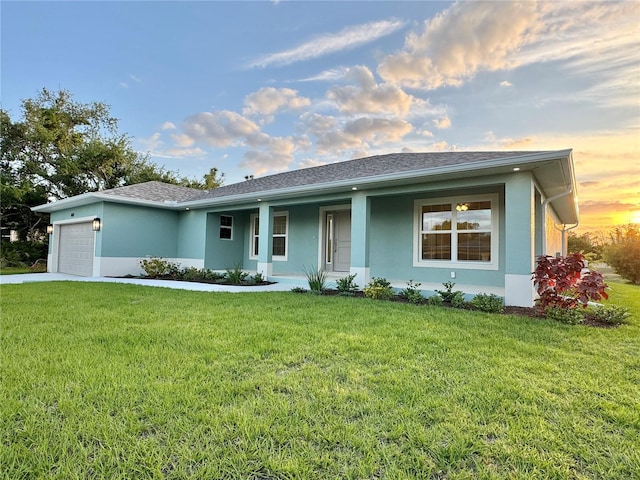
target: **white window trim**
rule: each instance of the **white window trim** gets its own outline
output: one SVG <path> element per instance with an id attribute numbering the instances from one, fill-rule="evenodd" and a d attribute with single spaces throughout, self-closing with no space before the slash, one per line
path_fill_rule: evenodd
<path id="1" fill-rule="evenodd" d="M 250 227 L 249 232 L 250 230 L 249 253 L 249 259 L 254 260 L 258 260 L 258 255 L 254 254 L 254 241 L 259 243 L 259 238 L 255 234 L 255 219 L 259 218 L 259 214 L 250 214 Z"/>
<path id="2" fill-rule="evenodd" d="M 285 256 L 277 256 L 272 254 L 272 261 L 288 261 L 289 235 L 289 211 L 283 211 L 279 212 L 274 212 L 272 219 L 271 219 L 273 223 L 273 217 L 282 216 L 286 217 L 286 233 L 283 235 L 279 234 L 274 236 L 285 237 Z M 259 242 L 259 236 L 255 237 L 255 219 L 259 218 L 259 214 L 250 214 L 250 224 L 249 259 L 254 260 L 258 260 L 258 255 L 253 254 L 254 239 Z M 264 230 L 263 226 L 259 227 Z"/>
<path id="3" fill-rule="evenodd" d="M 277 261 L 288 261 L 289 235 L 289 211 L 282 211 L 280 212 L 274 212 L 272 219 L 273 223 L 274 218 L 282 216 L 286 217 L 286 221 L 285 225 L 286 232 L 284 235 L 280 234 L 273 234 L 274 239 L 276 236 L 285 238 L 285 254 L 281 256 L 272 255 L 272 260 Z"/>
<path id="4" fill-rule="evenodd" d="M 221 214 L 219 218 L 219 222 L 218 239 L 224 241 L 232 241 L 234 236 L 234 219 L 233 215 Z M 230 238 L 223 238 L 219 235 L 222 229 L 229 229 L 231 232 Z M 227 217 L 231 218 L 231 226 L 226 226 L 222 225 L 222 217 Z"/>
<path id="5" fill-rule="evenodd" d="M 454 269 L 493 270 L 498 270 L 499 266 L 499 198 L 498 194 L 482 194 L 478 195 L 432 198 L 428 198 L 415 200 L 414 205 L 414 232 L 413 249 L 414 247 L 413 264 L 414 267 L 420 267 Z M 421 257 L 421 218 L 422 206 L 426 205 L 441 204 L 451 204 L 454 211 L 453 206 L 459 203 L 472 202 L 478 202 L 481 201 L 491 201 L 491 262 L 447 260 L 423 260 Z M 454 253 L 453 244 L 452 246 L 452 254 Z M 452 236 L 452 242 L 454 242 L 453 234 Z"/>

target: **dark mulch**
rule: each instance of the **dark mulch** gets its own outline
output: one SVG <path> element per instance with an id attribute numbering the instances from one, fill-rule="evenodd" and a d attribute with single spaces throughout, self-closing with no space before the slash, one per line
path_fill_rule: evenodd
<path id="1" fill-rule="evenodd" d="M 126 276 L 114 277 L 111 278 L 123 278 L 142 279 L 165 280 L 181 281 L 188 282 L 210 284 L 240 286 L 263 286 L 273 284 L 277 282 L 271 282 L 265 281 L 257 283 L 250 281 L 244 281 L 238 284 L 221 279 L 186 279 L 169 275 L 151 277 L 147 276 L 143 276 L 125 275 Z"/>

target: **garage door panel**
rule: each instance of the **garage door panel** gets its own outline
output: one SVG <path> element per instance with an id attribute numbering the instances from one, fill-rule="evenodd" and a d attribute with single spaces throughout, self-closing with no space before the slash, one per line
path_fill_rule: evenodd
<path id="1" fill-rule="evenodd" d="M 58 265 L 58 272 L 65 273 L 84 276 L 91 276 L 93 273 L 93 265 L 95 233 L 93 231 L 91 222 L 65 225 L 60 225 Z"/>

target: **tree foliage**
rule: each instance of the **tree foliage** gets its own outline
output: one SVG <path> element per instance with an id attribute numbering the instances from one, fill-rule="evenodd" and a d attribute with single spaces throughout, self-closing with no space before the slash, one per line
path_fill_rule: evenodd
<path id="1" fill-rule="evenodd" d="M 604 260 L 615 270 L 613 271 L 634 284 L 640 284 L 640 225 L 636 224 L 628 224 L 630 225 L 616 227 L 610 234 L 610 244 L 604 248 Z"/>
<path id="2" fill-rule="evenodd" d="M 17 231 L 21 239 L 36 241 L 44 237 L 44 229 L 47 223 L 45 215 L 31 212 L 30 208 L 53 199 L 59 199 L 84 193 L 154 180 L 201 189 L 215 188 L 223 182 L 223 175 L 214 167 L 200 181 L 179 176 L 149 161 L 148 157 L 134 150 L 127 135 L 118 132 L 118 121 L 110 113 L 109 107 L 102 102 L 82 103 L 75 101 L 67 90 L 51 91 L 43 88 L 34 98 L 22 100 L 20 120 L 12 120 L 8 112 L 0 109 L 1 136 L 0 141 L 1 153 L 0 166 L 3 228 Z"/>
<path id="3" fill-rule="evenodd" d="M 598 272 L 590 270 L 585 272 L 586 263 L 583 255 L 579 253 L 573 253 L 564 257 L 538 256 L 536 268 L 533 274 L 534 285 L 539 296 L 540 305 L 546 310 L 552 308 L 575 309 L 579 304 L 586 308 L 589 301 L 597 301 L 608 298 L 606 291 L 607 286 L 604 282 L 602 275 Z"/>

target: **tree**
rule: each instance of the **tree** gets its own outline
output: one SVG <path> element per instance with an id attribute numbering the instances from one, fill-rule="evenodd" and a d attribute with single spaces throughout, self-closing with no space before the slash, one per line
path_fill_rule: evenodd
<path id="1" fill-rule="evenodd" d="M 611 232 L 610 237 L 611 243 L 604 250 L 604 259 L 613 269 L 615 273 L 635 284 L 640 284 L 640 225 L 636 224 L 630 224 L 623 226 L 618 226 Z"/>
<path id="2" fill-rule="evenodd" d="M 568 253 L 581 253 L 590 261 L 596 261 L 601 259 L 603 247 L 601 243 L 599 242 L 597 234 L 593 234 L 588 232 L 581 235 L 578 235 L 573 232 L 569 232 L 568 241 Z"/>
<path id="3" fill-rule="evenodd" d="M 30 208 L 53 199 L 59 199 L 84 193 L 154 180 L 197 188 L 215 188 L 221 184 L 223 176 L 213 167 L 201 182 L 180 176 L 149 161 L 148 156 L 135 152 L 127 135 L 118 133 L 118 120 L 111 116 L 109 107 L 102 102 L 84 103 L 76 102 L 67 90 L 52 91 L 44 89 L 34 98 L 21 101 L 21 120 L 12 121 L 8 112 L 0 109 L 0 148 L 1 154 L 0 165 L 2 204 L 2 227 L 18 231 L 21 239 L 36 241 L 45 238 L 46 216 L 31 212 Z"/>

